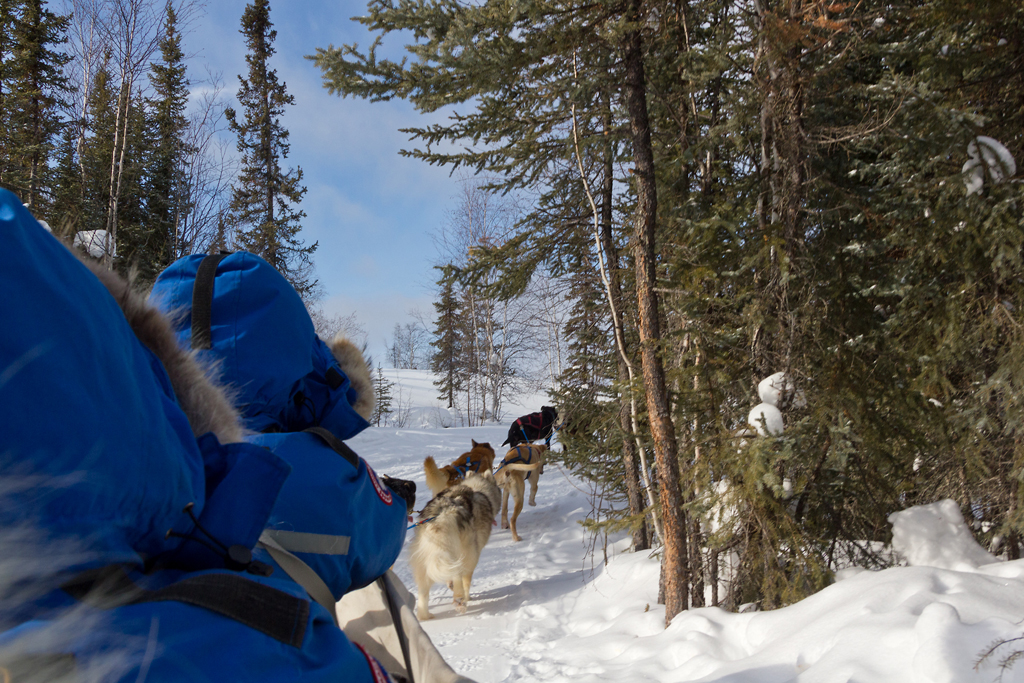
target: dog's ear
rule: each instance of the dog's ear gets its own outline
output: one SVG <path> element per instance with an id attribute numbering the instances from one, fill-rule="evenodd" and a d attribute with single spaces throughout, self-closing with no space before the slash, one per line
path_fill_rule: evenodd
<path id="1" fill-rule="evenodd" d="M 475 440 L 471 439 L 473 449 L 474 448 L 478 446 L 478 444 Z"/>

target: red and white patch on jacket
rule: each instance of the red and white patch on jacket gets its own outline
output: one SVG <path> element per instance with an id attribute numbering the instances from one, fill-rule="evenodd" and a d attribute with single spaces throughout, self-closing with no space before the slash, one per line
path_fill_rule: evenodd
<path id="1" fill-rule="evenodd" d="M 393 683 L 393 681 L 377 660 L 368 653 L 362 646 L 357 643 L 353 643 L 362 653 L 367 660 L 372 673 L 374 683 Z"/>
<path id="2" fill-rule="evenodd" d="M 393 501 L 392 492 L 380 483 L 374 470 L 367 464 L 367 469 L 372 483 L 379 497 L 385 504 L 390 506 Z"/>

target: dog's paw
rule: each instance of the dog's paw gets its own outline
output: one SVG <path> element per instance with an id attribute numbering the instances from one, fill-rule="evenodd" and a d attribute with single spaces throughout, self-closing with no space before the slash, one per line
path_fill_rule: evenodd
<path id="1" fill-rule="evenodd" d="M 417 610 L 417 619 L 422 622 L 423 621 L 427 621 L 434 618 L 432 614 L 427 611 L 423 611 Z"/>
<path id="2" fill-rule="evenodd" d="M 502 520 L 501 525 L 501 529 L 509 529 L 509 522 L 506 520 Z"/>
<path id="3" fill-rule="evenodd" d="M 536 502 L 532 499 L 528 501 L 528 504 L 531 506 L 536 506 Z"/>
<path id="4" fill-rule="evenodd" d="M 466 614 L 467 610 L 467 602 L 465 598 L 455 598 L 453 602 L 455 609 L 458 614 Z"/>

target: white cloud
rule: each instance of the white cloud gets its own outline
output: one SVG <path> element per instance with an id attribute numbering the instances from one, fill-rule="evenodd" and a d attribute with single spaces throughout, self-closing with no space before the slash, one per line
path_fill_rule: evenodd
<path id="1" fill-rule="evenodd" d="M 272 5 L 271 18 L 278 33 L 271 65 L 296 101 L 283 114 L 282 125 L 289 130 L 291 149 L 285 168 L 302 167 L 307 192 L 299 208 L 306 212 L 301 239 L 308 244 L 320 243 L 313 260 L 327 299 L 341 298 L 349 310 L 358 310 L 361 321 L 388 317 L 370 344 L 380 344 L 409 306 L 394 301 L 418 301 L 436 276 L 431 267 L 436 254 L 430 235 L 439 228 L 458 183 L 443 169 L 400 156 L 399 150 L 413 146 L 399 128 L 424 125 L 444 118 L 446 114 L 420 115 L 405 101 L 374 103 L 331 95 L 322 86 L 321 72 L 306 56 L 317 48 L 356 42 L 367 45 L 366 29 L 348 19 L 352 12 L 339 5 L 327 6 L 283 0 Z M 238 87 L 237 74 L 246 74 L 244 39 L 238 31 L 246 0 L 221 0 L 208 7 L 209 17 L 186 38 L 188 51 L 201 51 L 190 64 L 190 75 L 205 76 L 207 65 L 223 74 L 225 98 L 233 103 Z"/>
<path id="2" fill-rule="evenodd" d="M 392 290 L 383 290 L 375 294 L 355 297 L 344 294 L 338 294 L 325 298 L 322 304 L 324 311 L 329 315 L 349 315 L 355 312 L 358 322 L 367 332 L 368 350 L 375 363 L 380 362 L 385 365 L 386 347 L 391 338 L 395 324 L 405 325 L 414 321 L 410 311 L 418 309 L 428 316 L 432 315 L 433 310 L 432 306 L 433 298 L 430 294 L 424 293 L 419 295 Z"/>

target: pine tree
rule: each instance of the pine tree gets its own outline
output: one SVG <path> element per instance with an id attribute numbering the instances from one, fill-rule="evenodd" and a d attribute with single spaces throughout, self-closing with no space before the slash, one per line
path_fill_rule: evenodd
<path id="1" fill-rule="evenodd" d="M 318 245 L 304 246 L 298 237 L 304 212 L 296 208 L 307 190 L 301 186 L 302 170 L 283 171 L 281 164 L 290 151 L 289 134 L 280 121 L 286 106 L 295 102 L 269 65 L 276 33 L 270 20 L 269 0 L 255 0 L 246 7 L 242 20 L 242 30 L 248 49 L 246 59 L 249 69 L 248 78 L 239 77 L 241 86 L 237 94 L 244 118 L 240 119 L 234 108 L 225 110 L 230 129 L 238 135 L 237 149 L 241 154 L 241 172 L 232 192 L 229 219 L 236 231 L 236 239 L 241 247 L 261 256 L 288 278 L 304 298 L 314 292 L 317 284 L 313 278 L 311 258 Z"/>
<path id="2" fill-rule="evenodd" d="M 68 87 L 62 69 L 70 61 L 70 57 L 54 48 L 65 42 L 69 18 L 55 14 L 46 9 L 44 0 L 26 0 L 20 17 L 15 21 L 13 57 L 9 65 L 13 86 L 9 99 L 9 118 L 5 127 L 9 128 L 9 166 L 4 182 L 14 190 L 21 200 L 42 218 L 53 197 L 53 181 L 50 163 L 60 132 L 61 121 L 60 112 Z"/>
<path id="3" fill-rule="evenodd" d="M 11 94 L 14 87 L 12 69 L 15 48 L 14 41 L 16 24 L 21 3 L 17 0 L 0 0 L 0 120 L 7 121 L 12 120 L 12 109 Z M 11 130 L 9 125 L 0 126 L 0 184 L 6 187 L 6 179 L 11 161 Z"/>
<path id="4" fill-rule="evenodd" d="M 384 376 L 382 367 L 378 365 L 376 376 L 373 381 L 375 395 L 376 401 L 373 412 L 370 418 L 370 423 L 380 427 L 382 420 L 386 426 L 388 417 L 392 412 L 391 406 L 392 402 L 392 390 L 394 383 L 389 380 Z"/>
<path id="5" fill-rule="evenodd" d="M 183 167 L 186 155 L 191 152 L 184 138 L 187 125 L 185 111 L 189 95 L 189 87 L 174 6 L 168 1 L 165 10 L 164 35 L 160 42 L 161 60 L 152 65 L 150 79 L 155 94 L 150 103 L 153 153 L 149 169 L 148 213 L 152 234 L 147 265 L 154 273 L 160 272 L 179 255 L 179 229 L 190 208 L 188 204 L 189 190 Z"/>
<path id="6" fill-rule="evenodd" d="M 430 368 L 437 378 L 433 381 L 440 391 L 438 399 L 447 403 L 447 408 L 451 409 L 455 407 L 455 396 L 462 388 L 462 369 L 459 364 L 461 352 L 462 336 L 460 328 L 460 315 L 458 298 L 455 291 L 455 271 L 451 266 L 442 268 L 442 276 L 438 283 L 440 288 L 438 300 L 433 303 L 437 316 L 434 332 L 434 340 L 430 343 L 435 350 L 431 357 Z"/>

